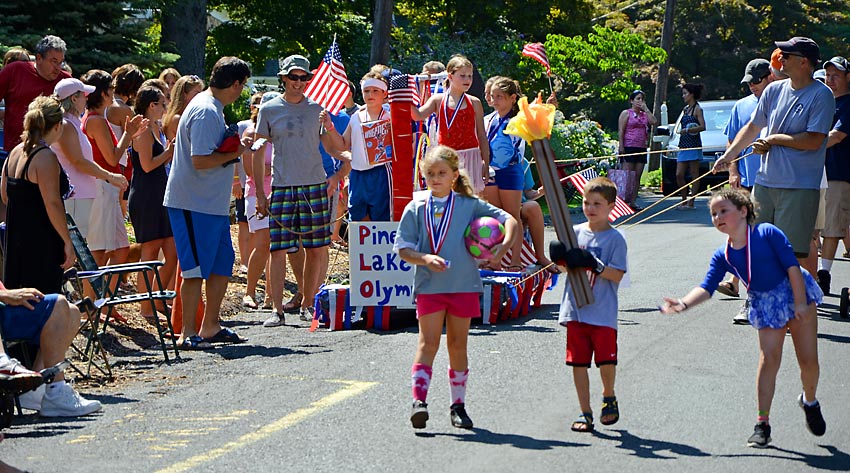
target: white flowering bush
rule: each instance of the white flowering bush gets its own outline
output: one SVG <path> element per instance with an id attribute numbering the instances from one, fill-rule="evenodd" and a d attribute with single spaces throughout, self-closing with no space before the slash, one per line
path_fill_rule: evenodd
<path id="1" fill-rule="evenodd" d="M 611 156 L 615 154 L 618 144 L 601 127 L 597 122 L 585 119 L 576 121 L 570 121 L 565 119 L 562 113 L 558 110 L 550 141 L 551 146 L 558 160 L 588 160 L 587 164 L 594 166 L 600 175 L 606 175 L 608 170 L 616 163 L 616 158 L 596 159 L 605 156 Z M 586 165 L 580 165 L 579 168 L 586 168 Z"/>

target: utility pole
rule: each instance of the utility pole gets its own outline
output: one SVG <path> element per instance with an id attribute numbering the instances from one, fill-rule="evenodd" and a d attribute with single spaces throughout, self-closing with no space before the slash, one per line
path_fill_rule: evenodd
<path id="1" fill-rule="evenodd" d="M 370 65 L 381 64 L 388 64 L 390 50 L 389 46 L 390 32 L 392 22 L 393 4 L 393 0 L 376 0 L 375 5 L 373 25 L 373 34 L 371 42 L 370 61 Z"/>
<path id="2" fill-rule="evenodd" d="M 666 6 L 663 26 L 662 30 L 661 47 L 667 54 L 665 61 L 660 64 L 656 84 L 653 107 L 653 113 L 658 120 L 660 125 L 665 126 L 669 124 L 660 122 L 661 116 L 661 104 L 666 102 L 670 59 L 672 44 L 674 11 L 676 4 L 676 0 L 666 0 Z M 653 154 L 650 159 L 649 168 L 651 170 L 657 169 L 660 163 L 658 154 Z"/>

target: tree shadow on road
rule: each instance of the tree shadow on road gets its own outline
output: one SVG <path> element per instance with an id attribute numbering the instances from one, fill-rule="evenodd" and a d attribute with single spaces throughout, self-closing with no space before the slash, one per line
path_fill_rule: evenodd
<path id="1" fill-rule="evenodd" d="M 618 436 L 611 435 L 598 431 L 593 432 L 594 437 L 612 441 L 619 442 L 618 448 L 630 450 L 634 456 L 651 459 L 675 459 L 679 456 L 704 457 L 711 455 L 699 449 L 685 444 L 641 438 L 624 430 L 612 430 L 620 435 Z M 669 452 L 673 455 L 662 455 L 661 452 Z"/>
<path id="2" fill-rule="evenodd" d="M 813 455 L 773 446 L 769 446 L 762 451 L 767 452 L 775 452 L 784 453 L 788 455 L 751 453 L 745 454 L 736 454 L 716 455 L 719 457 L 726 457 L 730 458 L 743 457 L 765 457 L 797 461 L 804 463 L 807 467 L 831 471 L 850 471 L 850 455 L 831 445 L 817 445 L 828 451 L 829 455 Z"/>
<path id="3" fill-rule="evenodd" d="M 466 434 L 458 433 L 416 433 L 415 436 L 430 438 L 440 436 L 453 437 L 462 442 L 470 442 L 494 445 L 508 445 L 518 448 L 528 450 L 549 450 L 559 447 L 589 447 L 591 444 L 567 442 L 559 440 L 551 440 L 539 439 L 527 436 L 515 434 L 505 434 L 489 431 L 491 430 L 480 428 L 473 428 L 471 432 Z"/>

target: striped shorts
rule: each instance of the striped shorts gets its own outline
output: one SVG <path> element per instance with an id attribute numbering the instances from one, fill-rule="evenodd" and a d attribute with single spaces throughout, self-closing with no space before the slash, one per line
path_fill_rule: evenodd
<path id="1" fill-rule="evenodd" d="M 269 212 L 271 216 L 269 224 L 270 232 L 270 251 L 287 250 L 298 246 L 299 240 L 304 248 L 317 248 L 330 245 L 331 223 L 330 201 L 327 192 L 327 184 L 323 182 L 319 184 L 281 187 L 273 187 Z"/>

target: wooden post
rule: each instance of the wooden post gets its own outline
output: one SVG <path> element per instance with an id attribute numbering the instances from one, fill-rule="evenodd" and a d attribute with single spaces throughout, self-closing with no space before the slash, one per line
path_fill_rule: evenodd
<path id="1" fill-rule="evenodd" d="M 577 240 L 570 217 L 569 210 L 558 176 L 554 161 L 555 157 L 548 139 L 531 141 L 532 151 L 538 166 L 538 172 L 545 191 L 545 195 L 549 208 L 550 214 L 558 239 L 566 245 L 568 249 L 578 246 Z M 585 270 L 569 270 L 568 277 L 578 308 L 594 303 L 592 291 Z"/>

